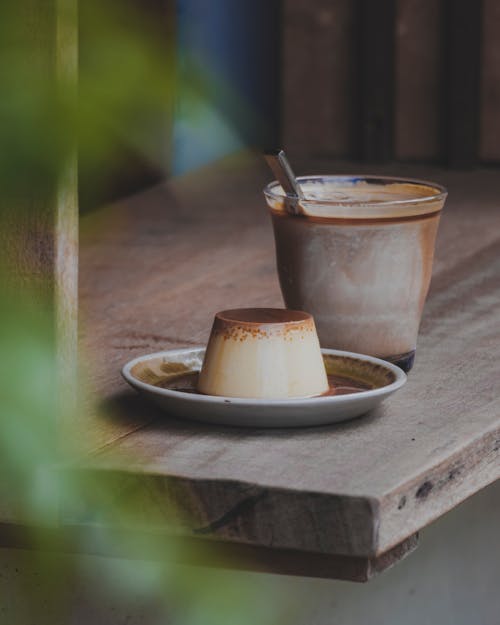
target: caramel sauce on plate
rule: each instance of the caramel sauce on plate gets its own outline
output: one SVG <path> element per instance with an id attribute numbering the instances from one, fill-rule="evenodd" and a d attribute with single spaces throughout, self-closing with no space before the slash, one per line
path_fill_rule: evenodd
<path id="1" fill-rule="evenodd" d="M 353 394 L 373 389 L 373 387 L 365 382 L 352 378 L 330 374 L 328 375 L 329 389 L 319 396 L 335 396 Z M 180 392 L 195 394 L 201 394 L 197 388 L 199 372 L 192 372 L 167 380 L 163 380 L 155 384 L 155 386 Z"/>

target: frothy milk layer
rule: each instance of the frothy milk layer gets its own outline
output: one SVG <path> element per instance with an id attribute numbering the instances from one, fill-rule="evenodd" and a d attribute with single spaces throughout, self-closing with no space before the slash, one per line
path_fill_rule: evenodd
<path id="1" fill-rule="evenodd" d="M 334 176 L 322 178 L 298 178 L 301 188 L 306 199 L 299 202 L 299 212 L 308 217 L 322 219 L 401 219 L 433 214 L 440 211 L 446 194 L 443 188 L 431 184 L 379 178 L 339 177 Z M 286 212 L 285 205 L 284 191 L 277 182 L 267 186 L 266 195 L 270 208 L 277 212 Z"/>

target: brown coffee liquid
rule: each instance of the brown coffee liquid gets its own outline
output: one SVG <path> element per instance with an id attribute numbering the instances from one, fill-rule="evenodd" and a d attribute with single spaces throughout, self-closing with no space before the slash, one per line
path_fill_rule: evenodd
<path id="1" fill-rule="evenodd" d="M 277 194 L 267 200 L 273 215 L 304 219 L 319 223 L 364 224 L 396 223 L 418 219 L 428 218 L 440 212 L 443 204 L 442 190 L 429 184 L 369 177 L 365 178 L 355 177 L 326 178 L 322 180 L 308 179 L 301 180 L 301 187 L 306 199 L 301 201 L 298 215 L 290 215 L 286 208 L 284 196 Z"/>
<path id="2" fill-rule="evenodd" d="M 328 374 L 329 389 L 320 396 L 333 396 L 346 395 L 371 390 L 373 387 L 365 382 L 351 378 Z M 172 380 L 163 380 L 155 384 L 155 386 L 180 392 L 195 394 L 201 394 L 197 388 L 199 372 L 192 372 L 178 377 Z"/>
<path id="3" fill-rule="evenodd" d="M 330 389 L 321 395 L 326 396 L 331 396 L 346 395 L 360 392 L 370 390 L 374 387 L 364 382 L 350 378 L 330 374 L 327 376 Z"/>

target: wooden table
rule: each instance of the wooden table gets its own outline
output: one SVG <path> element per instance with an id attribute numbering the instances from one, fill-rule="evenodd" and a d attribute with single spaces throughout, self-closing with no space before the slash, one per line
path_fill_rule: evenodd
<path id="1" fill-rule="evenodd" d="M 181 421 L 161 413 L 128 388 L 118 375 L 121 365 L 136 356 L 173 347 L 205 344 L 214 312 L 231 306 L 282 306 L 275 269 L 272 231 L 260 191 L 269 177 L 264 167 L 246 156 L 149 191 L 83 218 L 80 270 L 82 345 L 91 365 L 92 386 L 103 408 L 82 424 L 82 432 L 92 432 L 85 469 L 114 476 L 117 490 L 144 511 L 144 521 L 167 519 L 168 504 L 175 503 L 183 513 L 185 534 L 235 551 L 249 568 L 364 581 L 410 552 L 416 546 L 418 531 L 500 476 L 500 310 L 500 206 L 496 171 L 464 173 L 399 168 L 390 172 L 434 179 L 448 186 L 450 193 L 439 234 L 433 280 L 421 328 L 416 365 L 405 388 L 376 411 L 359 420 L 333 426 L 295 430 L 253 430 L 211 426 Z M 331 169 L 328 163 L 317 163 L 307 169 L 319 172 Z"/>

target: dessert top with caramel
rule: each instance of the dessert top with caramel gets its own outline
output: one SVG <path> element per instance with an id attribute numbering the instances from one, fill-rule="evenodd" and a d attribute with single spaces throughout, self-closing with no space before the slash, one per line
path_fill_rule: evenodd
<path id="1" fill-rule="evenodd" d="M 294 310 L 273 308 L 244 308 L 220 311 L 215 315 L 213 331 L 219 334 L 223 334 L 226 338 L 242 338 L 246 336 L 258 338 L 278 333 L 313 332 L 315 328 L 312 316 L 308 312 Z"/>

